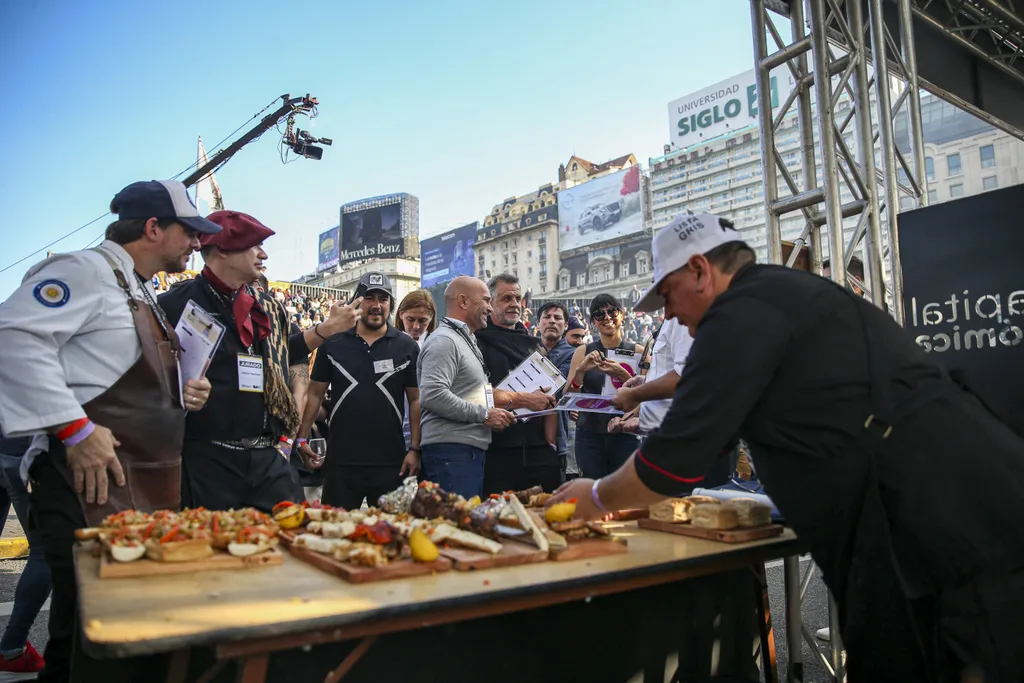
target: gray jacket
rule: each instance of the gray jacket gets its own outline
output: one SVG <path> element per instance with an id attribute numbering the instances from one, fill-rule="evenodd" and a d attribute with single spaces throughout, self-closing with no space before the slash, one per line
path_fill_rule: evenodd
<path id="1" fill-rule="evenodd" d="M 456 443 L 486 450 L 491 442 L 491 428 L 484 424 L 488 414 L 485 389 L 487 377 L 481 364 L 466 338 L 442 323 L 423 344 L 417 366 L 421 413 L 421 446 L 437 443 Z M 469 338 L 475 345 L 475 340 L 466 329 Z"/>

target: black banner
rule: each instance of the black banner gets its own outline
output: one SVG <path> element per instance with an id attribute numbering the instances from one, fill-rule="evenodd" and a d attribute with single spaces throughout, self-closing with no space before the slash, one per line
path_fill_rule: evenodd
<path id="1" fill-rule="evenodd" d="M 899 214 L 901 262 L 903 267 L 905 326 L 923 349 L 939 359 L 948 370 L 961 369 L 982 394 L 1015 425 L 1024 425 L 1024 224 L 1024 186 L 1016 186 Z"/>

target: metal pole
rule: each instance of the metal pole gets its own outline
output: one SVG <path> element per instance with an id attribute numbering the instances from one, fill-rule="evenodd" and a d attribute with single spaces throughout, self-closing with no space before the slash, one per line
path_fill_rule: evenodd
<path id="1" fill-rule="evenodd" d="M 773 264 L 782 264 L 781 223 L 779 214 L 772 209 L 778 198 L 778 180 L 776 165 L 770 81 L 770 71 L 765 61 L 768 56 L 767 20 L 765 0 L 751 0 L 751 23 L 753 32 L 754 52 L 756 67 L 756 82 L 758 94 L 758 114 L 760 126 L 760 143 L 762 159 L 762 178 L 764 186 L 764 201 L 767 238 L 768 261 Z"/>
<path id="2" fill-rule="evenodd" d="M 911 148 L 916 179 L 921 189 L 921 195 L 918 199 L 918 206 L 928 206 L 928 181 L 926 169 L 920 96 L 920 86 L 918 77 L 915 42 L 913 27 L 913 16 L 910 5 L 910 0 L 897 0 L 899 15 L 901 51 L 906 68 L 905 81 L 908 92 L 907 100 L 909 116 L 908 132 L 910 137 Z"/>
<path id="3" fill-rule="evenodd" d="M 829 635 L 829 640 L 832 664 L 832 668 L 835 674 L 835 679 L 840 683 L 845 682 L 845 668 L 843 658 L 843 654 L 844 648 L 840 632 L 840 625 L 838 608 L 834 597 L 830 591 L 828 591 Z"/>
<path id="4" fill-rule="evenodd" d="M 892 290 L 892 314 L 896 321 L 902 325 L 904 319 L 902 275 L 898 239 L 898 185 L 894 147 L 895 143 L 892 119 L 889 69 L 886 49 L 884 17 L 882 11 L 882 0 L 870 0 L 869 10 L 871 26 L 870 30 L 877 99 L 879 138 L 885 196 L 885 206 Z"/>
<path id="5" fill-rule="evenodd" d="M 786 605 L 786 628 L 789 669 L 787 676 L 788 683 L 797 683 L 803 681 L 802 622 L 800 565 L 798 556 L 790 556 L 783 559 Z"/>
<path id="6" fill-rule="evenodd" d="M 854 89 L 855 123 L 858 140 L 859 164 L 863 170 L 865 199 L 867 203 L 868 223 L 864 244 L 865 260 L 865 273 L 870 285 L 872 301 L 881 308 L 885 307 L 885 285 L 882 262 L 883 245 L 882 241 L 875 165 L 867 55 L 866 47 L 862 42 L 849 46 L 856 62 Z M 856 37 L 864 36 L 863 10 L 860 0 L 846 3 L 849 25 L 852 34 Z"/>
<path id="7" fill-rule="evenodd" d="M 843 224 L 834 132 L 831 80 L 829 76 L 829 46 L 827 38 L 825 0 L 808 0 L 810 7 L 815 79 L 814 84 L 816 95 L 822 174 L 825 197 L 825 213 L 829 247 L 831 278 L 836 283 L 846 286 L 846 269 L 844 259 Z"/>
<path id="8" fill-rule="evenodd" d="M 801 82 L 796 84 L 799 91 L 797 102 L 798 110 L 798 123 L 801 139 L 803 190 L 807 191 L 816 187 L 817 183 L 814 137 L 814 125 L 812 112 L 810 87 L 803 78 L 809 74 L 809 64 L 806 53 L 802 53 L 796 57 L 797 69 L 801 76 Z M 811 224 L 808 239 L 809 268 L 812 272 L 820 275 L 822 271 L 822 256 L 820 227 Z M 805 39 L 804 10 L 802 0 L 798 0 L 790 5 L 790 20 L 794 44 Z M 818 212 L 816 207 L 811 211 Z"/>

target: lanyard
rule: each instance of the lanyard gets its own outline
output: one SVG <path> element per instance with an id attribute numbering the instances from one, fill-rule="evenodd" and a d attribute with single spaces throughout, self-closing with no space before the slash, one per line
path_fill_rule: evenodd
<path id="1" fill-rule="evenodd" d="M 139 284 L 147 303 L 152 310 L 156 318 L 166 337 L 170 340 L 171 338 L 169 321 L 159 305 L 150 292 L 145 281 L 136 271 L 135 276 Z"/>
<path id="2" fill-rule="evenodd" d="M 483 356 L 477 346 L 473 343 L 465 329 L 454 324 L 446 318 L 442 318 L 441 322 L 454 331 L 467 343 L 476 357 L 488 379 L 490 378 L 490 372 Z"/>

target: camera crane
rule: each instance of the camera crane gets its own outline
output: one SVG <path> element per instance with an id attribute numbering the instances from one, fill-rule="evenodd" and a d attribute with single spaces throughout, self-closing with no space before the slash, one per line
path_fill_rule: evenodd
<path id="1" fill-rule="evenodd" d="M 217 153 L 205 164 L 198 168 L 181 181 L 187 187 L 194 185 L 201 179 L 213 172 L 225 163 L 244 146 L 258 138 L 270 129 L 278 125 L 287 116 L 287 126 L 283 142 L 297 154 L 305 157 L 320 160 L 323 154 L 323 149 L 315 144 L 331 145 L 333 141 L 327 138 L 316 138 L 307 132 L 300 130 L 296 131 L 294 127 L 296 115 L 306 115 L 311 118 L 317 115 L 318 100 L 308 94 L 302 97 L 291 98 L 288 93 L 281 97 L 282 103 L 280 107 L 263 118 L 260 122 L 234 142 Z"/>

